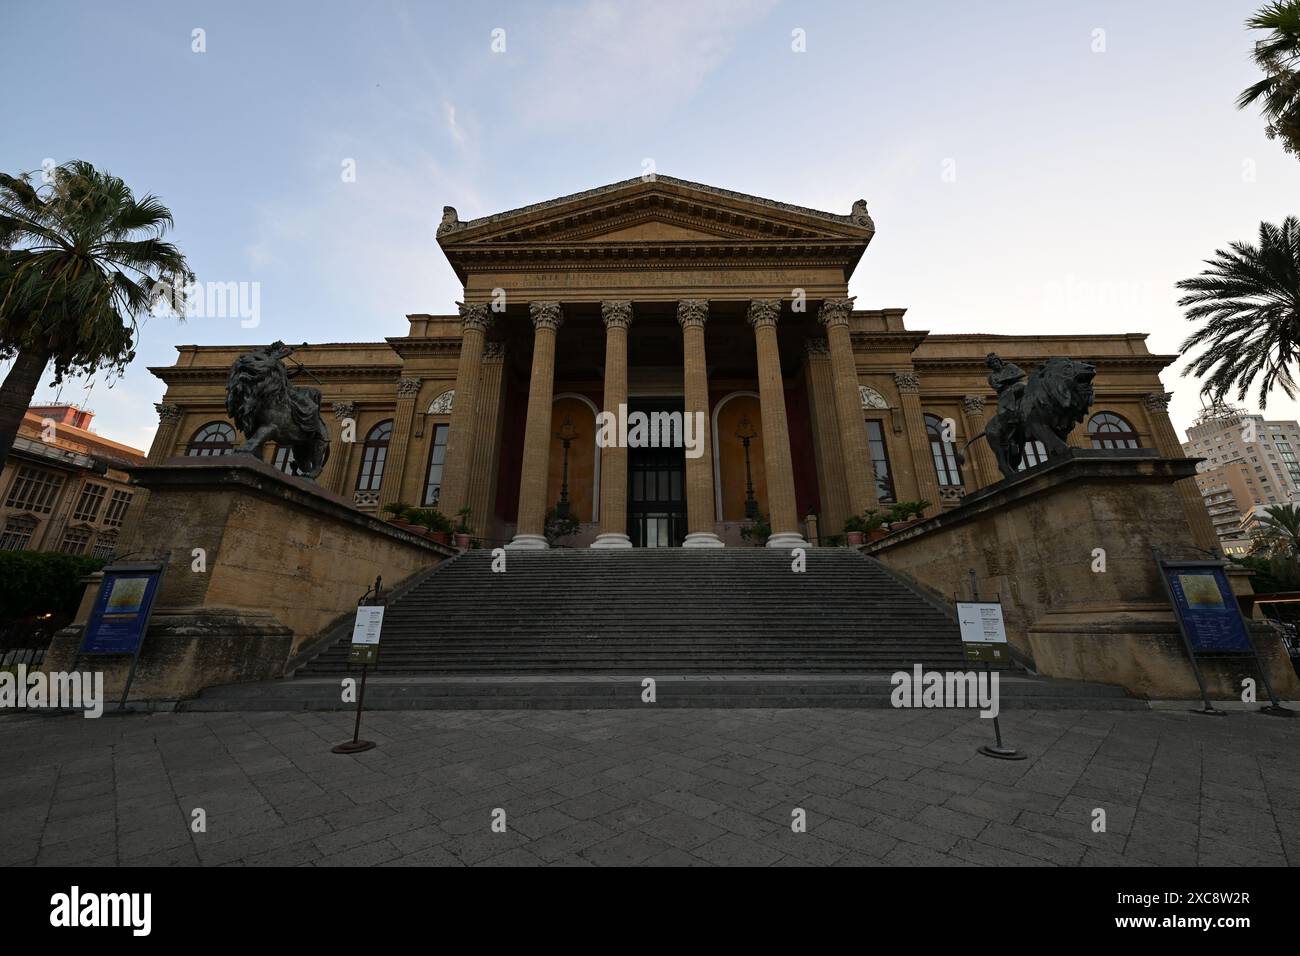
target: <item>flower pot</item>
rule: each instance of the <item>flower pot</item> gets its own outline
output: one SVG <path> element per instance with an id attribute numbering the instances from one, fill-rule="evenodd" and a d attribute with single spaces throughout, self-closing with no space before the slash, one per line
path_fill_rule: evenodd
<path id="1" fill-rule="evenodd" d="M 431 531 L 433 530 L 427 532 L 427 536 L 432 540 L 445 545 L 450 545 L 450 533 L 445 531 Z"/>
<path id="2" fill-rule="evenodd" d="M 884 528 L 880 528 L 868 532 L 868 541 L 874 542 L 887 536 L 891 532 Z"/>
<path id="3" fill-rule="evenodd" d="M 461 550 L 466 550 L 470 547 L 471 535 L 470 533 L 456 533 L 454 536 L 455 547 Z"/>
<path id="4" fill-rule="evenodd" d="M 860 531 L 845 531 L 848 547 L 860 547 L 863 543 L 864 533 Z"/>

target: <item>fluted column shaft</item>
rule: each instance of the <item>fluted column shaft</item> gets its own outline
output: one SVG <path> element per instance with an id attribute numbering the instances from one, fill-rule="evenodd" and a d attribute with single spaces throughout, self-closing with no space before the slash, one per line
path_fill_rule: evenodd
<path id="1" fill-rule="evenodd" d="M 1219 551 L 1219 541 L 1200 490 L 1194 478 L 1188 477 L 1175 482 L 1174 486 L 1179 494 L 1197 546 L 1206 550 Z M 1187 457 L 1166 411 L 1173 393 L 1158 392 L 1147 395 L 1144 400 L 1144 408 L 1157 449 L 1164 457 L 1181 458 Z"/>
<path id="2" fill-rule="evenodd" d="M 355 434 L 357 407 L 354 402 L 336 402 L 332 405 L 334 421 L 331 431 L 330 457 L 318 481 L 321 487 L 342 494 L 347 493 L 343 486 L 345 479 L 347 462 L 350 458 L 350 450 L 355 441 Z M 349 420 L 353 422 L 353 442 L 345 443 L 342 439 L 344 423 Z"/>
<path id="3" fill-rule="evenodd" d="M 683 333 L 684 379 L 684 416 L 694 424 L 697 420 L 702 423 L 697 436 L 699 457 L 686 457 L 685 472 L 687 499 L 687 534 L 684 547 L 723 547 L 715 531 L 713 463 L 712 457 L 705 335 L 705 328 L 708 317 L 708 300 L 690 299 L 678 302 L 678 321 Z"/>
<path id="4" fill-rule="evenodd" d="M 467 504 L 470 470 L 473 461 L 477 427 L 478 401 L 485 337 L 489 321 L 488 305 L 459 303 L 462 335 L 454 397 L 447 438 L 441 489 L 439 497 L 439 510 L 449 516 L 454 516 Z"/>
<path id="5" fill-rule="evenodd" d="M 806 374 L 813 422 L 821 504 L 821 512 L 818 524 L 822 537 L 838 535 L 851 512 L 849 508 L 835 387 L 827 339 L 813 338 L 806 342 L 807 357 Z"/>
<path id="6" fill-rule="evenodd" d="M 995 458 L 987 440 L 982 439 L 967 446 L 969 469 L 973 474 L 964 476 L 967 492 L 998 482 L 1002 477 Z M 985 429 L 985 398 L 977 395 L 966 395 L 962 401 L 963 416 L 967 442 Z"/>
<path id="7" fill-rule="evenodd" d="M 755 300 L 749 304 L 748 319 L 755 333 L 764 451 L 764 462 L 768 495 L 768 512 L 772 533 L 767 543 L 770 548 L 806 545 L 799 531 L 785 400 L 776 327 L 780 312 L 780 300 Z"/>
<path id="8" fill-rule="evenodd" d="M 563 317 L 559 302 L 531 302 L 530 313 L 535 332 L 522 465 L 516 534 L 509 547 L 524 549 L 543 549 L 548 546 L 544 534 L 551 431 L 556 340 Z"/>
<path id="9" fill-rule="evenodd" d="M 497 454 L 500 438 L 504 377 L 505 345 L 498 342 L 487 342 L 484 347 L 482 371 L 478 399 L 479 411 L 477 416 L 474 452 L 469 472 L 467 503 L 471 509 L 470 525 L 475 535 L 481 538 L 489 537 L 492 531 L 499 460 Z"/>
<path id="10" fill-rule="evenodd" d="M 906 433 L 919 495 L 921 499 L 930 502 L 930 506 L 926 511 L 926 516 L 937 514 L 942 509 L 941 495 L 919 396 L 919 380 L 915 373 L 909 372 L 895 373 L 895 382 L 900 394 Z"/>
<path id="11" fill-rule="evenodd" d="M 631 548 L 631 541 L 627 534 L 628 450 L 621 441 L 616 440 L 601 446 L 600 524 L 598 538 L 592 543 L 592 548 Z M 627 357 L 628 330 L 633 318 L 631 301 L 615 300 L 601 302 L 601 310 L 606 332 L 605 369 L 602 403 L 604 412 L 619 419 L 619 405 L 626 405 L 628 398 L 628 380 Z"/>
<path id="12" fill-rule="evenodd" d="M 843 458 L 849 509 L 852 514 L 860 514 L 878 504 L 859 389 L 859 383 L 849 327 L 849 320 L 853 304 L 852 297 L 824 300 L 819 311 L 819 318 L 826 328 L 831 361 L 837 419 L 839 424 L 841 452 Z"/>
<path id="13" fill-rule="evenodd" d="M 398 501 L 401 496 L 406 465 L 407 451 L 413 422 L 415 402 L 418 396 L 422 380 L 413 376 L 398 380 L 398 395 L 389 447 L 385 462 L 379 497 L 379 507 Z"/>

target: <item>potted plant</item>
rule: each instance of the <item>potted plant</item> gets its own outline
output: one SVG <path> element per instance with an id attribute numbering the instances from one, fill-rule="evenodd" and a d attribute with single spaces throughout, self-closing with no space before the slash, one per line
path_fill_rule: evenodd
<path id="1" fill-rule="evenodd" d="M 742 539 L 754 542 L 756 546 L 764 546 L 772 533 L 769 518 L 761 511 L 756 511 L 755 516 L 750 523 L 741 528 L 740 532 Z"/>
<path id="2" fill-rule="evenodd" d="M 930 507 L 930 502 L 922 500 L 900 502 L 893 507 L 890 512 L 890 520 L 891 530 L 898 530 L 915 523 L 924 516 L 925 511 Z"/>
<path id="3" fill-rule="evenodd" d="M 886 536 L 889 532 L 885 527 L 887 520 L 887 515 L 879 512 L 875 509 L 867 509 L 863 514 L 866 535 L 868 541 L 875 541 Z"/>
<path id="4" fill-rule="evenodd" d="M 577 533 L 580 527 L 580 523 L 576 517 L 571 514 L 561 517 L 555 508 L 551 508 L 546 512 L 544 526 L 544 534 L 549 544 L 554 545 L 564 538 L 569 537 Z"/>
<path id="5" fill-rule="evenodd" d="M 464 507 L 457 512 L 458 521 L 454 530 L 454 536 L 455 546 L 461 550 L 467 550 L 470 546 L 472 532 L 468 522 L 471 515 L 470 507 Z"/>
<path id="6" fill-rule="evenodd" d="M 415 526 L 410 519 L 410 514 L 414 510 L 411 505 L 404 503 L 391 503 L 383 506 L 382 510 L 388 515 L 387 520 L 396 526 L 405 530 L 415 530 Z"/>
<path id="7" fill-rule="evenodd" d="M 421 509 L 412 509 L 408 514 L 411 520 L 427 529 L 426 533 L 429 538 L 445 545 L 450 545 L 452 525 L 449 519 L 436 509 L 432 508 L 423 508 Z"/>
<path id="8" fill-rule="evenodd" d="M 844 522 L 843 531 L 849 547 L 860 547 L 863 543 L 865 534 L 867 530 L 865 518 L 861 515 L 852 515 Z"/>

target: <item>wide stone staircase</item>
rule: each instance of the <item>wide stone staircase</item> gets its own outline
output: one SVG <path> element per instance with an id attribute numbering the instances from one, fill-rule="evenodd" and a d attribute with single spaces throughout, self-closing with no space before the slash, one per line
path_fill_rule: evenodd
<path id="1" fill-rule="evenodd" d="M 506 553 L 504 572 L 493 572 L 491 551 L 470 551 L 444 564 L 385 612 L 378 671 L 385 674 L 766 673 L 817 673 L 909 669 L 918 662 L 929 668 L 961 667 L 963 654 L 956 622 L 871 560 L 849 549 L 807 549 L 807 570 L 794 572 L 790 552 L 753 548 L 720 550 L 640 549 L 613 553 L 587 550 Z M 341 673 L 347 669 L 347 644 L 340 641 L 302 670 L 304 676 Z"/>
<path id="2" fill-rule="evenodd" d="M 655 704 L 663 707 L 889 707 L 892 672 L 921 666 L 927 670 L 967 670 L 955 620 L 872 559 L 847 549 L 806 549 L 806 570 L 794 572 L 789 551 L 739 548 L 707 551 L 672 550 L 506 552 L 504 572 L 494 572 L 491 551 L 471 551 L 442 563 L 388 605 L 377 665 L 368 671 L 366 710 L 523 708 L 576 709 L 645 706 L 647 679 L 655 681 Z M 354 707 L 340 695 L 341 679 L 361 672 L 348 662 L 349 636 L 343 634 L 289 679 L 211 688 L 178 706 L 185 710 L 339 710 Z M 1011 671 L 1002 673 L 1002 707 L 1142 707 L 1117 687 L 1049 680 Z"/>

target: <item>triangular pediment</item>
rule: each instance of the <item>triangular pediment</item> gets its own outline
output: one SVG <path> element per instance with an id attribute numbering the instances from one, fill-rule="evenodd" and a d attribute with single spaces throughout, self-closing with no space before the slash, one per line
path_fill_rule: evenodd
<path id="1" fill-rule="evenodd" d="M 453 208 L 448 207 L 438 231 L 439 243 L 451 254 L 455 249 L 499 245 L 677 244 L 791 241 L 844 241 L 866 244 L 875 230 L 862 202 L 840 215 L 661 176 L 651 180 L 634 179 L 462 223 Z"/>

